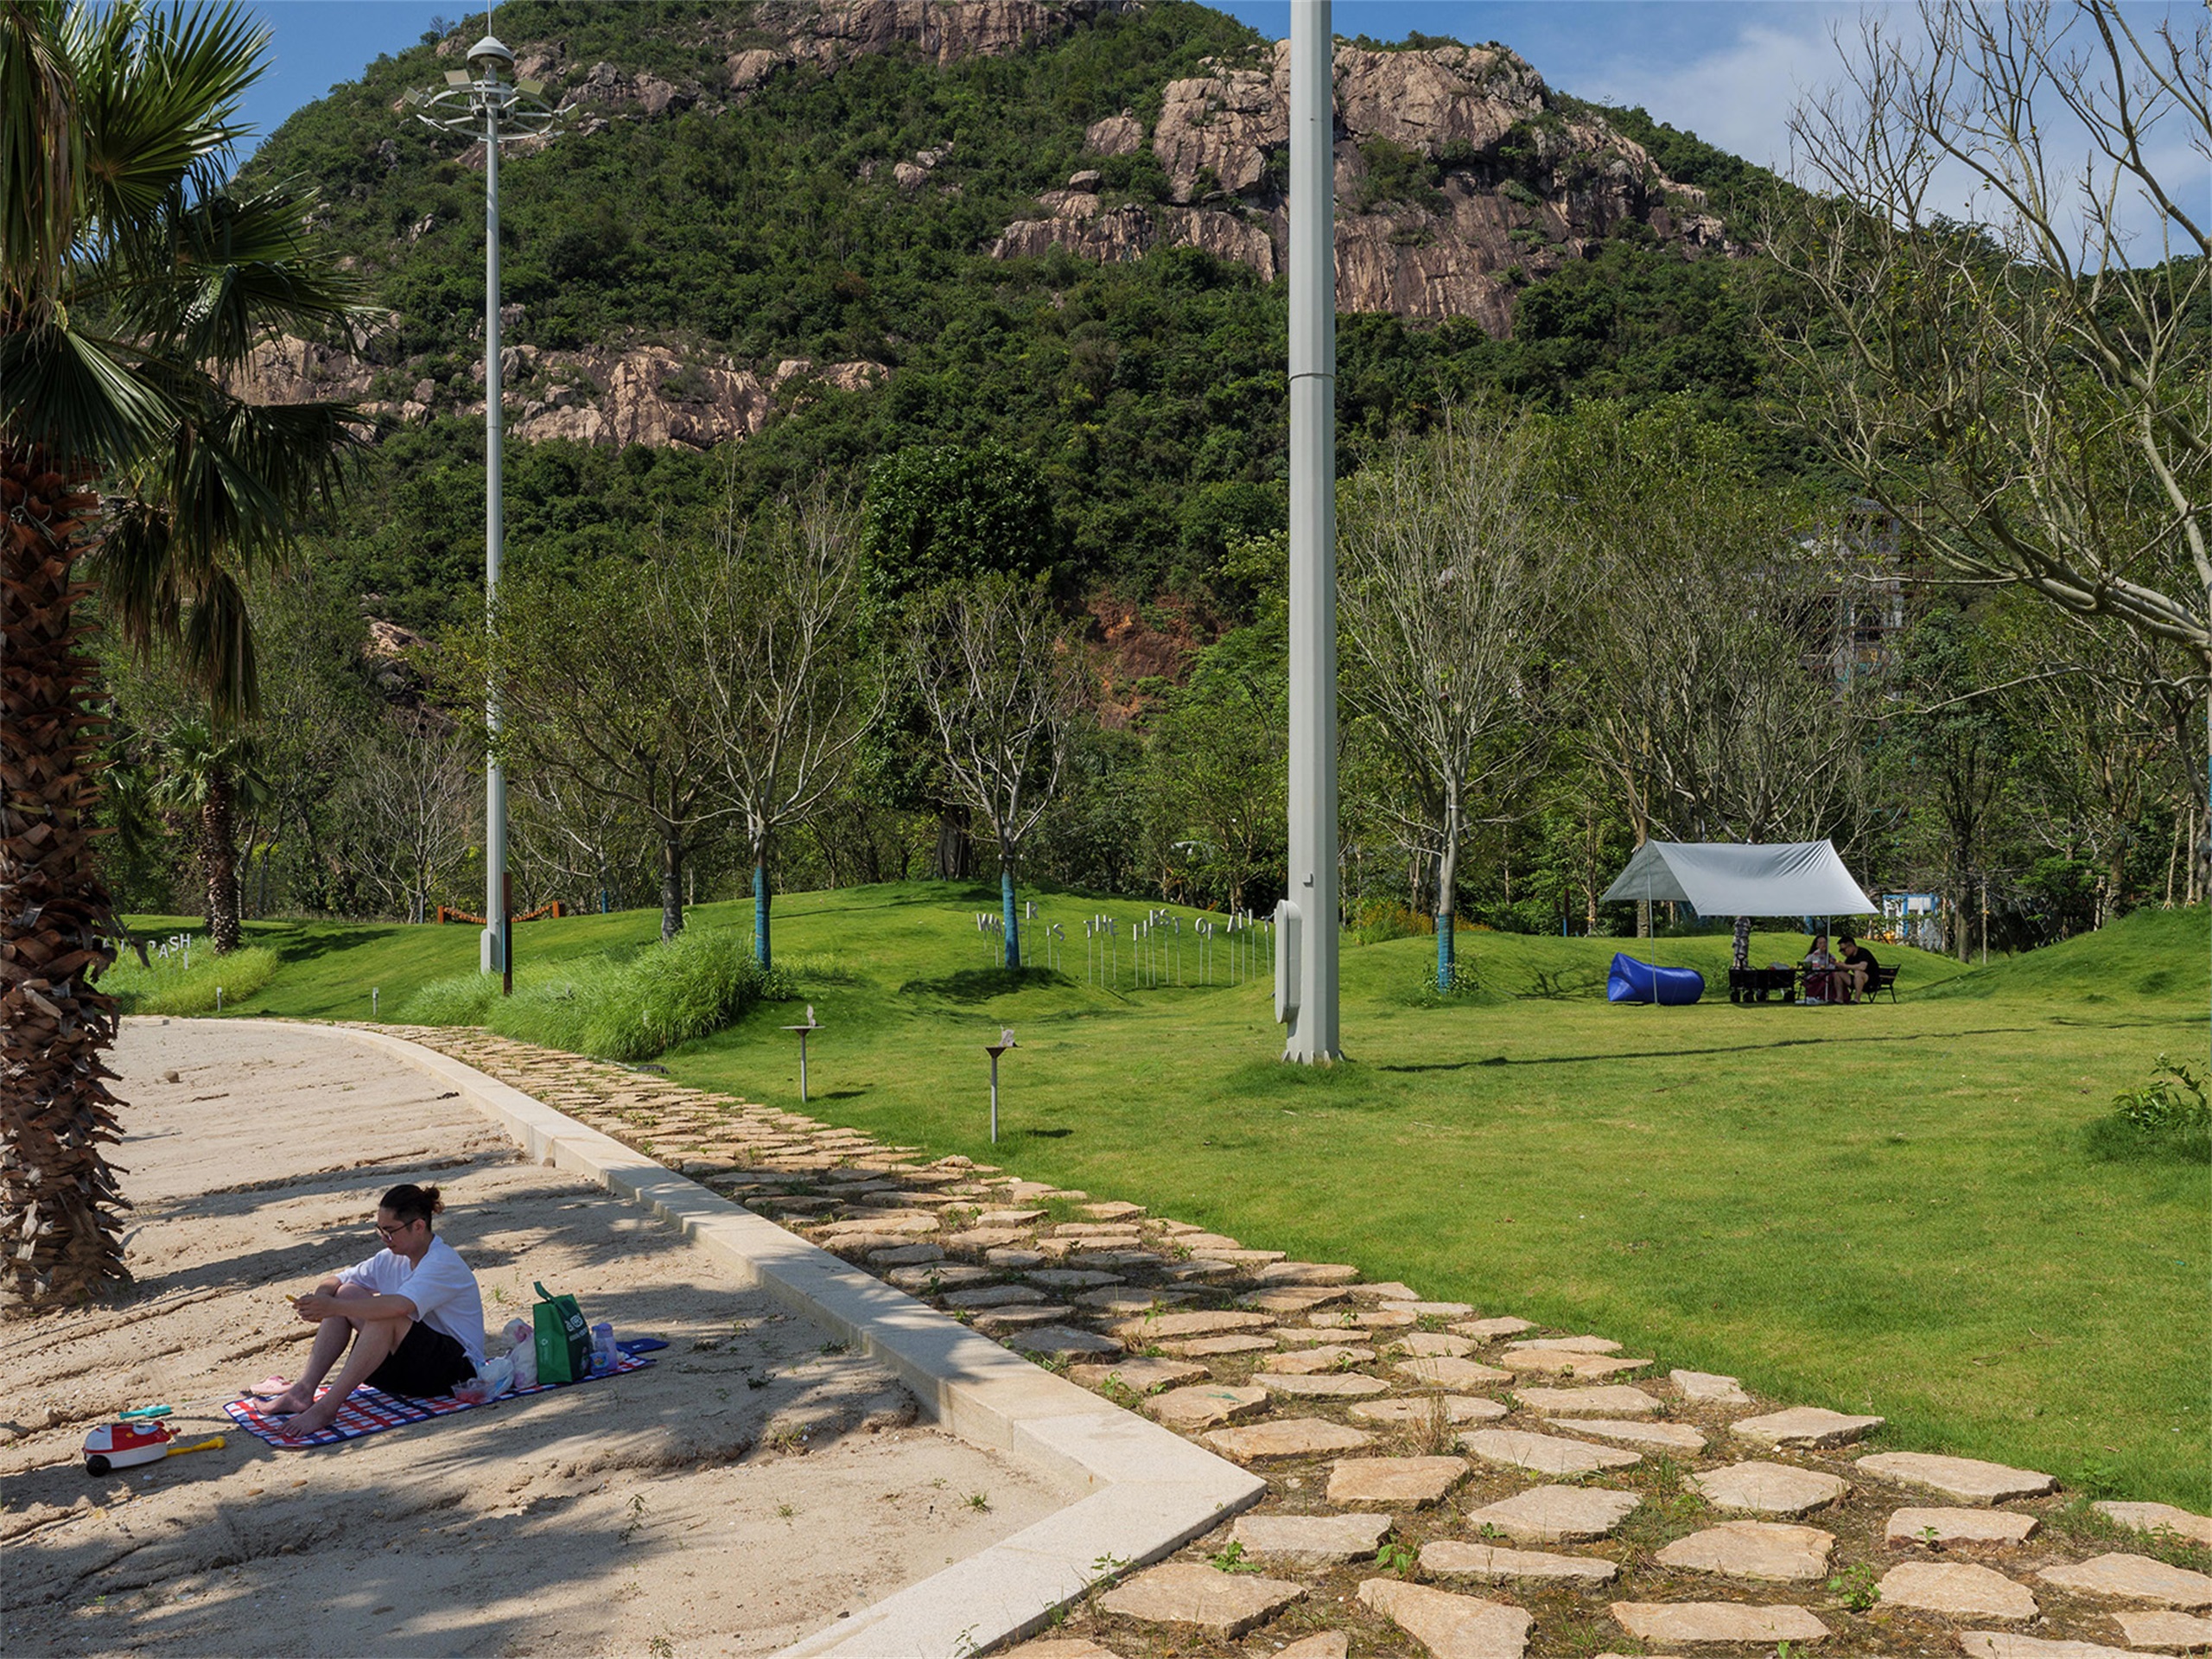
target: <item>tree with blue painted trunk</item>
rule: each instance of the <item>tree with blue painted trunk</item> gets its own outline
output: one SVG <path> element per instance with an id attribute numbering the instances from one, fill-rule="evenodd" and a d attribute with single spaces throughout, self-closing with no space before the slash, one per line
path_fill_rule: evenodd
<path id="1" fill-rule="evenodd" d="M 1040 585 L 994 574 L 929 594 L 912 608 L 906 645 L 907 661 L 940 746 L 946 779 L 957 798 L 988 825 L 999 851 L 1006 968 L 1021 967 L 1016 886 L 1022 845 L 1044 817 L 1059 783 L 1083 691 L 1081 660 Z"/>
<path id="2" fill-rule="evenodd" d="M 797 500 L 778 500 L 744 524 L 727 518 L 696 601 L 693 620 L 706 699 L 730 804 L 744 822 L 753 867 L 755 957 L 763 969 L 772 966 L 772 853 L 779 834 L 809 817 L 843 777 L 855 745 L 880 715 L 884 699 L 878 677 L 863 669 L 854 618 L 860 542 L 858 517 L 848 503 L 817 490 Z"/>

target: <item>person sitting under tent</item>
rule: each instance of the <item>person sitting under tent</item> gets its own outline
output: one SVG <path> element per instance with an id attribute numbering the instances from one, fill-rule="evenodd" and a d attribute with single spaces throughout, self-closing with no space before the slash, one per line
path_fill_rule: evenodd
<path id="1" fill-rule="evenodd" d="M 1806 1003 L 1825 1003 L 1843 1001 L 1843 978 L 1835 958 L 1829 953 L 1827 936 L 1818 932 L 1812 936 L 1808 950 L 1802 961 L 1803 999 Z"/>
<path id="2" fill-rule="evenodd" d="M 1858 941 L 1854 935 L 1847 932 L 1839 937 L 1840 953 L 1838 976 L 1844 984 L 1847 1001 L 1866 999 L 1875 983 L 1879 964 L 1874 955 Z"/>

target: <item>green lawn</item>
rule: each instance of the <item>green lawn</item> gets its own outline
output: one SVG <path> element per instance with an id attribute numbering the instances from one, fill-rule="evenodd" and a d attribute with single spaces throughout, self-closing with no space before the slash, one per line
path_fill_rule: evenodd
<path id="1" fill-rule="evenodd" d="M 1889 1443 L 2029 1464 L 2089 1490 L 2212 1507 L 2207 1416 L 2212 1171 L 2201 1165 L 2096 1162 L 2084 1153 L 2082 1130 L 2164 1052 L 2202 1057 L 2208 1022 L 2205 912 L 2137 916 L 2101 935 L 1976 971 L 1907 951 L 1897 1007 L 1616 1008 L 1597 989 L 1611 942 L 1462 935 L 1484 977 L 1484 1001 L 1440 1009 L 1419 1006 L 1433 940 L 1408 938 L 1344 951 L 1344 1065 L 1326 1071 L 1282 1067 L 1266 977 L 1232 988 L 1142 990 L 1112 992 L 1085 984 L 1082 915 L 1141 915 L 1141 904 L 1052 898 L 1044 909 L 1070 933 L 1064 973 L 1014 984 L 989 969 L 972 918 L 995 894 L 922 884 L 790 896 L 778 904 L 778 944 L 825 1026 L 810 1051 L 816 1116 L 1122 1198 L 1313 1259 L 1348 1261 L 1437 1296 L 1617 1337 L 1666 1363 L 1732 1372 L 1772 1395 L 1889 1416 Z M 474 963 L 476 930 L 270 924 L 248 928 L 285 960 L 247 1012 L 363 1019 L 378 985 L 387 1019 L 410 988 Z M 734 1029 L 664 1057 L 677 1077 L 779 1104 L 797 1099 L 789 1006 L 767 1006 Z M 517 952 L 537 960 L 645 944 L 655 912 L 526 925 Z M 1003 1064 L 1003 1139 L 987 1142 L 987 1039 L 1012 1024 L 1021 1045 Z M 1661 961 L 1718 970 L 1728 948 L 1721 937 L 1658 942 Z M 749 906 L 695 911 L 694 925 L 750 926 Z M 1795 957 L 1801 938 L 1756 938 L 1754 961 Z"/>

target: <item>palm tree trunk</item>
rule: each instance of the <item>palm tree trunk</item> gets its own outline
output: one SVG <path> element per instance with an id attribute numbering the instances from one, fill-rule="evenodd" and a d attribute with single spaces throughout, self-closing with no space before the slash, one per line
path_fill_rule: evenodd
<path id="1" fill-rule="evenodd" d="M 50 467 L 42 450 L 0 445 L 0 1235 L 10 1246 L 0 1305 L 86 1301 L 128 1284 L 115 1211 L 127 1208 L 101 1147 L 121 1139 L 101 1054 L 116 1036 L 115 1004 L 93 982 L 112 959 L 117 927 L 92 842 L 98 791 L 92 766 L 99 724 L 89 707 L 93 664 L 79 649 L 74 562 L 98 499 Z"/>
<path id="2" fill-rule="evenodd" d="M 218 766 L 210 769 L 205 801 L 201 807 L 201 859 L 207 882 L 207 925 L 215 955 L 221 956 L 235 951 L 240 942 L 239 899 L 232 779 L 225 768 Z"/>

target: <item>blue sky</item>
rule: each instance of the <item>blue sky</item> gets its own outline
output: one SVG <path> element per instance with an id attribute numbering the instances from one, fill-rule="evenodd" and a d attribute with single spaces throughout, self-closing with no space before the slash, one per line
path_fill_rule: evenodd
<path id="1" fill-rule="evenodd" d="M 1397 40 L 1411 30 L 1471 41 L 1499 40 L 1517 50 L 1561 90 L 1607 102 L 1643 105 L 1655 116 L 1758 162 L 1778 160 L 1784 146 L 1783 123 L 1798 84 L 1824 78 L 1832 60 L 1827 30 L 1856 15 L 1859 6 L 1820 0 L 1337 0 L 1333 16 L 1338 33 Z M 271 131 L 291 111 L 359 73 L 374 57 L 412 46 L 436 17 L 481 16 L 448 0 L 256 0 L 251 7 L 274 31 L 271 69 L 249 99 L 247 118 L 261 134 Z M 1288 0 L 1234 0 L 1222 8 L 1276 39 L 1288 35 Z"/>

